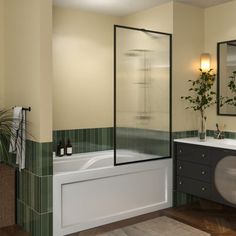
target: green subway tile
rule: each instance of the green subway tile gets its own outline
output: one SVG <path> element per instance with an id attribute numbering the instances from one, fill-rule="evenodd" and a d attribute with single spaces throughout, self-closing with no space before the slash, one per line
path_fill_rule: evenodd
<path id="1" fill-rule="evenodd" d="M 36 181 L 37 176 L 33 175 L 31 175 L 30 182 L 30 186 L 31 192 L 29 206 L 34 209 L 36 209 L 36 204 L 37 200 L 36 198 L 38 197 L 36 197 L 38 193 L 38 189 L 37 180 Z"/>
<path id="2" fill-rule="evenodd" d="M 87 130 L 85 129 L 83 129 L 81 133 L 82 143 L 83 144 L 82 149 L 83 154 L 85 152 L 87 152 L 87 147 L 86 136 Z"/>
<path id="3" fill-rule="evenodd" d="M 44 177 L 40 178 L 40 197 L 40 207 L 39 211 L 40 213 L 44 213 L 47 212 L 52 211 L 52 176 L 46 176 L 48 177 Z"/>
<path id="4" fill-rule="evenodd" d="M 41 223 L 41 227 L 42 231 L 41 232 L 41 236 L 52 236 L 52 227 L 53 223 L 52 218 L 52 213 L 49 213 L 41 215 L 41 220 L 40 218 Z"/>
<path id="5" fill-rule="evenodd" d="M 99 141 L 98 130 L 100 129 L 96 128 L 95 131 L 95 140 L 96 150 L 98 150 Z"/>
<path id="6" fill-rule="evenodd" d="M 36 168 L 34 173 L 38 175 L 41 175 L 42 173 L 42 167 L 43 169 L 42 164 L 42 145 L 37 143 L 36 145 L 35 143 L 35 152 L 37 153 L 34 153 L 36 157 Z"/>
<path id="7" fill-rule="evenodd" d="M 41 194 L 41 178 L 37 176 L 34 176 L 34 192 L 32 193 L 33 195 L 33 201 L 34 205 L 32 206 L 34 210 L 35 209 L 38 212 L 40 212 L 41 206 L 41 198 L 40 200 Z"/>
<path id="8" fill-rule="evenodd" d="M 85 152 L 89 152 L 90 150 L 90 129 L 85 129 L 84 132 L 84 141 L 86 146 L 85 151 Z"/>
<path id="9" fill-rule="evenodd" d="M 109 127 L 110 128 L 97 128 L 72 130 L 60 131 L 54 131 L 53 134 L 54 139 L 53 142 L 53 146 L 54 152 L 56 149 L 56 143 L 54 142 L 58 142 L 58 137 L 61 139 L 66 139 L 69 137 L 71 142 L 73 146 L 73 152 L 76 153 L 80 153 L 97 151 L 101 151 L 109 149 L 112 149 L 113 145 L 113 138 L 112 134 L 113 132 L 113 128 Z"/>
<path id="10" fill-rule="evenodd" d="M 90 132 L 90 149 L 92 152 L 96 151 L 95 142 L 95 129 L 91 129 Z"/>
<path id="11" fill-rule="evenodd" d="M 41 155 L 42 163 L 42 169 L 40 174 L 43 176 L 50 175 L 54 174 L 53 173 L 53 167 L 52 150 L 52 143 L 45 143 L 41 144 L 42 146 L 42 157 Z"/>
<path id="12" fill-rule="evenodd" d="M 29 232 L 32 236 L 52 236 L 52 212 L 43 214 L 40 214 L 35 211 L 23 203 L 22 204 L 19 200 L 17 203 L 18 214 L 19 220 L 16 222 L 23 227 L 25 231 Z"/>
<path id="13" fill-rule="evenodd" d="M 52 210 L 52 176 L 41 177 L 37 176 L 31 174 L 26 172 L 26 173 L 22 175 L 23 176 L 23 181 L 26 181 L 23 183 L 22 194 L 22 198 L 20 195 L 19 200 L 20 200 L 36 211 L 40 213 L 42 213 L 47 212 Z"/>
<path id="14" fill-rule="evenodd" d="M 77 151 L 78 153 L 83 152 L 83 130 L 78 130 L 77 129 L 76 134 L 77 139 L 75 141 L 77 144 L 77 148 L 78 146 L 77 150 L 75 150 L 74 149 L 75 154 L 76 152 Z"/>
<path id="15" fill-rule="evenodd" d="M 18 225 L 23 226 L 23 205 L 17 198 L 17 219 L 16 217 L 17 223 Z"/>
<path id="16" fill-rule="evenodd" d="M 100 151 L 104 150 L 102 144 L 103 146 L 102 139 L 102 129 L 99 129 L 98 132 L 98 151 Z"/>
<path id="17" fill-rule="evenodd" d="M 112 140 L 111 139 L 111 131 L 108 127 L 106 133 L 107 131 L 107 148 L 110 149 Z"/>
<path id="18" fill-rule="evenodd" d="M 21 171 L 17 171 L 17 223 L 23 227 L 27 232 L 31 232 L 32 236 L 53 235 L 50 233 L 51 227 L 46 226 L 52 223 L 50 218 L 48 214 L 41 214 L 43 213 L 52 211 L 52 171 L 53 167 L 52 154 L 52 143 L 39 143 L 27 140 L 26 145 L 26 169 Z M 54 133 L 54 138 L 56 135 Z"/>

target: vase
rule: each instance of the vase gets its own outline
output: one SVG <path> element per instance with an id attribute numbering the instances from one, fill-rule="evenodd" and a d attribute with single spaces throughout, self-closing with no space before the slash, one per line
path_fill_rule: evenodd
<path id="1" fill-rule="evenodd" d="M 198 136 L 200 141 L 205 142 L 206 140 L 206 120 L 207 118 L 204 111 L 200 111 L 199 119 L 198 132 Z"/>

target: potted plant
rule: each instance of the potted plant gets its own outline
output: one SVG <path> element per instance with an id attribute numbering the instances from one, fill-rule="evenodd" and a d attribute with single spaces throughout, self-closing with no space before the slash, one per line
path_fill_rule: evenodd
<path id="1" fill-rule="evenodd" d="M 0 161 L 5 163 L 9 164 L 9 156 L 10 158 L 9 150 L 9 146 L 10 138 L 16 136 L 16 132 L 13 129 L 13 124 L 15 121 L 15 119 L 13 117 L 12 110 L 7 109 L 3 109 L 1 110 L 0 111 Z"/>
<path id="2" fill-rule="evenodd" d="M 206 119 L 207 121 L 206 111 L 207 109 L 216 103 L 216 94 L 212 89 L 212 88 L 214 84 L 216 75 L 211 72 L 214 70 L 210 69 L 209 71 L 205 72 L 201 69 L 200 70 L 200 77 L 196 80 L 190 80 L 187 82 L 191 83 L 191 87 L 188 91 L 192 93 L 192 95 L 187 96 L 183 96 L 180 98 L 186 100 L 190 105 L 185 109 L 191 109 L 197 112 L 199 112 L 199 137 L 200 141 L 205 141 L 206 139 Z"/>

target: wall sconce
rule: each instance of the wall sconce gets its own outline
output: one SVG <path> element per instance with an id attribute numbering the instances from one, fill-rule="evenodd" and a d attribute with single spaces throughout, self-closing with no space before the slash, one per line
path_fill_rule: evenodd
<path id="1" fill-rule="evenodd" d="M 209 53 L 202 53 L 200 57 L 200 67 L 203 72 L 208 72 L 211 68 L 211 57 Z"/>

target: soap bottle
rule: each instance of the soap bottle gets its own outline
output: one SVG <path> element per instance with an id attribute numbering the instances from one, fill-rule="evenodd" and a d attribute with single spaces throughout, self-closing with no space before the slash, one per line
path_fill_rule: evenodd
<path id="1" fill-rule="evenodd" d="M 65 155 L 65 149 L 63 143 L 62 145 L 62 141 L 61 140 L 58 146 L 58 156 L 61 157 Z"/>
<path id="2" fill-rule="evenodd" d="M 60 143 L 58 143 L 57 146 L 56 152 L 56 156 L 60 156 Z"/>
<path id="3" fill-rule="evenodd" d="M 73 150 L 70 140 L 68 139 L 66 147 L 66 154 L 67 156 L 71 156 L 73 154 Z"/>

